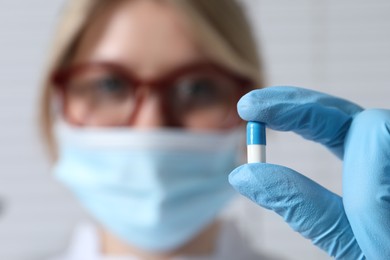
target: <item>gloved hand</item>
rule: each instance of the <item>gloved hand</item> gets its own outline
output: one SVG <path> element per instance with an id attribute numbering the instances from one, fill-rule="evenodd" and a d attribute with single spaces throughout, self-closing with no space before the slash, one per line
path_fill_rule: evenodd
<path id="1" fill-rule="evenodd" d="M 245 164 L 234 170 L 229 176 L 230 183 L 241 193 L 261 206 L 276 212 L 295 230 L 337 259 L 390 259 L 390 110 L 364 110 L 357 105 L 345 100 L 314 91 L 292 87 L 272 87 L 260 90 L 255 90 L 245 95 L 238 103 L 238 111 L 243 120 L 264 122 L 271 129 L 283 131 L 293 131 L 307 139 L 323 144 L 344 161 L 343 168 L 343 198 L 331 192 L 308 178 L 293 170 L 282 166 L 264 163 Z"/>

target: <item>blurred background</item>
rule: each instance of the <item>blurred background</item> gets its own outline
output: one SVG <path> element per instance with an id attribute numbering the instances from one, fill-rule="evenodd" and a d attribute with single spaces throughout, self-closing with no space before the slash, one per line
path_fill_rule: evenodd
<path id="1" fill-rule="evenodd" d="M 0 0 L 0 259 L 17 260 L 43 259 L 47 256 L 64 250 L 71 234 L 72 227 L 85 216 L 68 192 L 52 179 L 49 165 L 39 138 L 37 123 L 37 107 L 39 96 L 39 85 L 50 38 L 63 5 L 64 0 Z M 344 0 L 313 1 L 307 0 L 241 0 L 247 9 L 260 42 L 265 61 L 269 85 L 295 85 L 322 91 L 349 99 L 367 108 L 380 107 L 389 108 L 390 76 L 390 2 L 386 0 Z M 270 162 L 286 165 L 303 173 L 334 192 L 341 194 L 341 162 L 323 148 L 293 134 L 269 132 L 268 157 Z M 255 226 L 256 246 L 268 252 L 274 252 L 286 259 L 329 259 L 325 254 L 294 232 L 274 213 L 250 205 L 255 213 L 246 223 L 247 227 Z"/>

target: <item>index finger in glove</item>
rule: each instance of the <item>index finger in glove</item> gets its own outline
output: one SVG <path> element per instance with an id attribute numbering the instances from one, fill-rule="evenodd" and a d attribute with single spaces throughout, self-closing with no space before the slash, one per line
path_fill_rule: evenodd
<path id="1" fill-rule="evenodd" d="M 307 139 L 318 142 L 326 146 L 339 156 L 343 155 L 343 148 L 344 138 L 354 115 L 363 109 L 355 104 L 346 100 L 315 91 L 296 87 L 280 87 L 271 87 L 259 90 L 252 91 L 242 97 L 238 103 L 238 112 L 241 118 L 248 121 L 257 121 L 266 123 L 267 127 L 275 130 L 284 131 L 293 131 L 298 134 Z"/>

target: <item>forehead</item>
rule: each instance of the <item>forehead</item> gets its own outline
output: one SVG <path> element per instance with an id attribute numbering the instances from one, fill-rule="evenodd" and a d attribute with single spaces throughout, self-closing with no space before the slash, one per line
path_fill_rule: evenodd
<path id="1" fill-rule="evenodd" d="M 149 76 L 174 69 L 175 67 L 205 59 L 188 24 L 182 13 L 170 5 L 162 1 L 134 0 L 132 1 L 120 1 L 99 12 L 97 16 L 93 18 L 82 35 L 73 60 L 74 63 L 78 63 L 92 61 L 104 61 L 117 62 L 132 68 L 139 74 L 145 76 Z"/>

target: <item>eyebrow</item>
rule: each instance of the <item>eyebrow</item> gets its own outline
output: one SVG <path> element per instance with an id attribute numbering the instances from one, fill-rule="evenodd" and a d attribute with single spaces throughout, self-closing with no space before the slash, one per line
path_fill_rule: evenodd
<path id="1" fill-rule="evenodd" d="M 154 79 L 142 79 L 136 75 L 132 69 L 117 62 L 105 61 L 97 61 L 74 64 L 66 67 L 57 71 L 53 73 L 52 80 L 55 84 L 62 84 L 72 74 L 81 72 L 86 69 L 93 67 L 97 67 L 106 68 L 113 70 L 121 74 L 126 77 L 130 76 L 131 78 L 136 80 L 139 82 L 143 82 L 154 85 L 156 81 L 161 82 L 168 81 L 173 78 L 178 77 L 187 73 L 195 71 L 206 71 L 215 73 L 219 73 L 228 77 L 242 85 L 249 85 L 253 83 L 249 78 L 245 77 L 214 62 L 203 60 L 200 61 L 187 63 L 169 71 Z"/>

